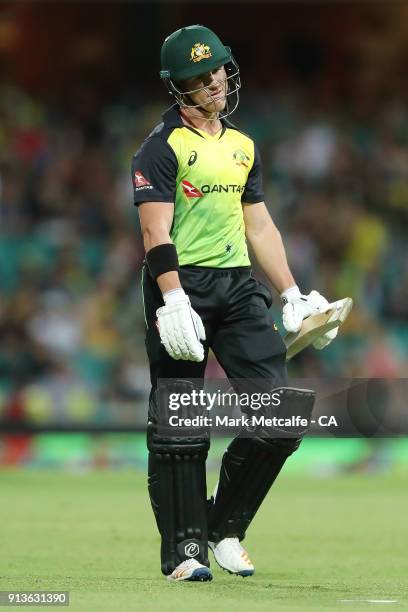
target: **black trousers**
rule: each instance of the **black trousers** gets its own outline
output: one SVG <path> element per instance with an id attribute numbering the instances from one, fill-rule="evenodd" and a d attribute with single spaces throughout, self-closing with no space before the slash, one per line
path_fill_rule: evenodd
<path id="1" fill-rule="evenodd" d="M 201 317 L 206 331 L 205 358 L 201 363 L 183 360 L 175 360 L 170 357 L 161 343 L 156 323 L 156 310 L 164 304 L 160 289 L 144 265 L 142 276 L 143 297 L 146 326 L 146 348 L 149 361 L 152 387 L 156 388 L 158 378 L 203 378 L 210 346 L 229 379 L 263 379 L 273 387 L 286 385 L 287 379 L 285 360 L 286 348 L 277 330 L 269 309 L 272 303 L 272 299 L 269 289 L 252 276 L 250 268 L 217 269 L 188 266 L 181 267 L 179 274 L 182 287 L 189 297 L 193 308 Z"/>

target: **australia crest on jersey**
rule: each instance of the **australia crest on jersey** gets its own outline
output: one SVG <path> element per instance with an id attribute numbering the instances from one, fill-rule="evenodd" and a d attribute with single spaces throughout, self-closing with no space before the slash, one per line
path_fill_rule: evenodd
<path id="1" fill-rule="evenodd" d="M 236 149 L 233 154 L 233 158 L 235 162 L 236 165 L 241 166 L 248 167 L 248 163 L 250 160 L 250 158 L 243 149 Z"/>

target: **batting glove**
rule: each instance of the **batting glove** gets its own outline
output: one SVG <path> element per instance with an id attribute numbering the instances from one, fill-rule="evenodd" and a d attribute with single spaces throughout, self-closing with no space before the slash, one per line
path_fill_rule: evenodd
<path id="1" fill-rule="evenodd" d="M 204 327 L 200 316 L 192 309 L 189 298 L 181 288 L 164 293 L 163 298 L 166 304 L 156 311 L 158 327 L 161 341 L 169 355 L 176 360 L 187 360 L 199 362 L 203 361 L 204 357 L 204 348 L 200 340 L 205 340 L 206 336 Z"/>
<path id="2" fill-rule="evenodd" d="M 301 294 L 298 286 L 294 286 L 282 292 L 281 297 L 283 308 L 283 325 L 288 332 L 298 332 L 302 326 L 302 321 L 311 315 L 326 312 L 330 305 L 328 301 L 320 294 L 314 290 L 307 295 Z"/>

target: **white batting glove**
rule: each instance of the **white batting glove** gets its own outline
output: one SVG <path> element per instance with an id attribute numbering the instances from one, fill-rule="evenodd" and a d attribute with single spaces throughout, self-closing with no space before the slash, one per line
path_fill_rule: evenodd
<path id="1" fill-rule="evenodd" d="M 329 302 L 320 294 L 314 290 L 307 295 L 303 295 L 297 286 L 293 286 L 282 293 L 281 296 L 283 307 L 283 325 L 288 332 L 298 332 L 302 326 L 302 321 L 311 315 L 326 312 L 329 307 Z"/>
<path id="2" fill-rule="evenodd" d="M 201 318 L 191 307 L 189 298 L 185 293 L 183 289 L 176 289 L 163 294 L 165 305 L 156 311 L 158 322 L 158 327 L 161 341 L 169 355 L 176 360 L 187 360 L 199 362 L 203 361 L 204 357 L 204 348 L 200 340 L 205 340 L 206 336 L 204 327 Z"/>

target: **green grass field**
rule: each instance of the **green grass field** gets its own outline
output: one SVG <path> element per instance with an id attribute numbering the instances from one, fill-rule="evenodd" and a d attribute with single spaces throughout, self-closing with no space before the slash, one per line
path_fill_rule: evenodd
<path id="1" fill-rule="evenodd" d="M 0 521 L 1 526 L 0 571 L 0 590 L 70 590 L 71 610 L 98 611 L 144 610 L 149 611 L 208 611 L 337 609 L 356 610 L 390 607 L 408 608 L 407 578 L 408 506 L 406 475 L 364 476 L 343 476 L 320 480 L 308 476 L 282 475 L 257 516 L 246 540 L 246 547 L 256 567 L 256 575 L 246 580 L 223 573 L 213 561 L 214 580 L 210 583 L 169 583 L 161 576 L 158 557 L 159 541 L 146 493 L 144 473 L 102 471 L 79 474 L 22 470 L 0 471 Z M 397 600 L 394 604 L 364 603 L 364 600 Z M 210 478 L 210 487 L 215 483 L 215 471 Z M 346 602 L 340 600 L 363 600 Z"/>

